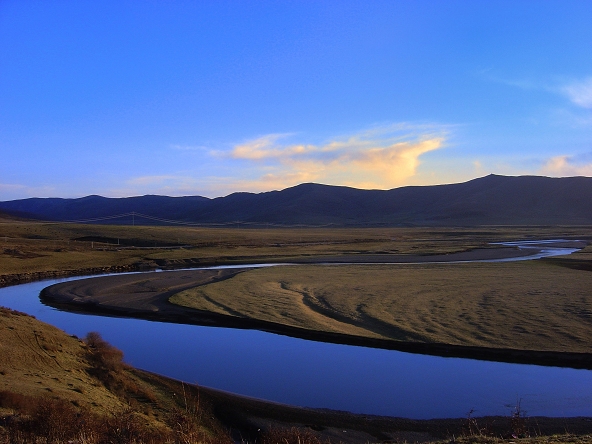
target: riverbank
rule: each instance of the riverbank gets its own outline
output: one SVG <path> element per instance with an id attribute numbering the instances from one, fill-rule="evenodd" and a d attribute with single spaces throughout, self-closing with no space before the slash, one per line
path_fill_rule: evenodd
<path id="1" fill-rule="evenodd" d="M 371 254 L 363 253 L 344 255 L 330 255 L 287 257 L 234 257 L 221 259 L 209 258 L 140 260 L 130 264 L 75 268 L 56 270 L 24 271 L 16 273 L 0 274 L 0 288 L 8 286 L 48 279 L 105 274 L 154 271 L 159 269 L 170 270 L 201 267 L 210 267 L 259 263 L 266 260 L 275 263 L 307 264 L 312 263 L 374 263 L 447 262 L 453 260 L 461 261 L 484 260 L 493 260 L 508 258 L 526 257 L 535 253 L 539 250 L 529 251 L 521 250 L 507 246 L 506 248 L 496 248 L 478 249 L 446 254 L 427 254 L 419 255 L 397 254 Z"/>
<path id="2" fill-rule="evenodd" d="M 82 289 L 66 283 L 46 288 L 40 293 L 41 300 L 46 304 L 56 308 L 79 313 L 135 318 L 162 322 L 245 329 L 252 329 L 304 339 L 322 342 L 386 349 L 428 355 L 474 359 L 503 362 L 576 368 L 581 369 L 592 369 L 592 353 L 579 353 L 521 350 L 501 348 L 463 346 L 438 343 L 423 343 L 372 338 L 329 332 L 315 331 L 259 320 L 188 309 L 176 306 L 167 302 L 172 292 L 164 292 L 158 295 L 149 295 L 143 294 L 131 296 L 126 299 L 124 295 L 112 293 L 108 296 L 81 298 L 69 292 Z M 223 278 L 229 278 L 238 272 L 225 272 Z M 116 304 L 110 304 L 109 300 L 117 300 Z M 208 276 L 204 281 L 212 282 Z"/>
<path id="3" fill-rule="evenodd" d="M 386 442 L 427 442 L 467 437 L 473 442 L 484 442 L 491 436 L 511 438 L 515 435 L 542 437 L 562 433 L 553 442 L 569 442 L 577 434 L 584 443 L 592 429 L 592 422 L 585 418 L 546 418 L 518 416 L 496 417 L 419 420 L 354 414 L 336 411 L 300 408 L 262 401 L 189 384 L 119 364 L 107 344 L 103 356 L 112 357 L 105 361 L 97 360 L 97 346 L 66 334 L 56 328 L 22 313 L 0 309 L 0 442 L 15 442 L 17 436 L 24 438 L 35 431 L 42 437 L 48 434 L 78 439 L 77 433 L 86 433 L 84 442 L 93 443 L 99 432 L 104 433 L 119 427 L 138 442 L 182 442 L 190 436 L 201 442 L 215 443 L 244 442 L 264 442 L 269 433 L 279 437 L 298 436 L 302 443 L 338 442 L 351 443 Z M 52 406 L 51 415 L 47 414 L 48 422 L 43 427 L 35 422 L 37 405 Z M 64 426 L 77 423 L 78 430 Z"/>
<path id="4" fill-rule="evenodd" d="M 392 313 L 393 308 L 381 308 L 385 302 L 373 295 L 383 292 L 380 282 L 385 272 L 384 265 L 370 266 L 365 258 L 364 265 L 281 267 L 253 269 L 188 270 L 137 275 L 123 275 L 61 283 L 44 289 L 41 294 L 42 301 L 54 307 L 74 312 L 144 319 L 165 322 L 258 330 L 316 341 L 379 348 L 431 355 L 516 363 L 592 369 L 592 353 L 588 352 L 586 323 L 579 327 L 579 312 L 587 312 L 587 306 L 577 308 L 581 290 L 587 293 L 592 277 L 587 271 L 565 267 L 566 259 L 559 259 L 558 266 L 540 262 L 536 264 L 463 264 L 452 269 L 445 265 L 398 266 L 387 274 L 386 287 L 397 287 L 396 310 L 407 321 L 426 307 L 438 306 L 441 312 L 438 316 L 458 338 L 462 329 L 474 325 L 479 331 L 465 333 L 470 338 L 485 334 L 484 326 L 491 325 L 495 345 L 462 343 L 438 340 L 447 337 L 445 331 L 431 339 L 421 336 L 421 332 L 434 325 L 418 326 L 415 330 L 405 329 L 404 324 L 392 325 L 372 317 L 371 307 L 375 306 L 379 312 Z M 421 294 L 428 292 L 425 281 L 435 282 L 438 301 L 426 301 L 416 296 L 408 296 L 404 282 L 421 282 Z M 363 322 L 348 318 L 346 310 L 339 314 L 324 307 L 340 307 L 342 300 L 354 306 L 366 305 Z M 577 315 L 562 320 L 549 317 L 552 313 L 566 311 L 549 306 L 543 290 L 548 287 L 555 296 L 549 299 L 554 304 L 565 304 Z M 528 349 L 528 336 L 508 324 L 514 316 L 521 329 L 537 332 L 533 339 L 543 338 L 542 346 Z M 484 305 L 479 294 L 483 285 L 487 292 L 507 293 L 507 297 L 496 302 L 490 294 L 488 305 Z M 459 326 L 454 323 L 455 313 L 466 311 L 481 316 L 481 321 L 475 324 L 461 317 Z M 314 282 L 323 281 L 322 293 L 324 306 L 315 306 Z M 271 315 L 270 303 L 265 301 L 275 301 L 282 313 L 289 311 L 290 319 Z M 500 252 L 484 251 L 485 257 L 472 252 L 472 257 L 502 258 Z M 463 299 L 457 300 L 459 294 L 478 306 L 462 309 Z M 480 284 L 476 290 L 457 286 L 462 281 Z M 577 333 L 579 328 L 585 344 L 583 350 L 578 349 Z M 358 293 L 367 293 L 372 302 L 358 301 Z M 570 332 L 573 347 L 561 336 L 564 330 Z M 528 301 L 513 305 L 525 292 L 529 292 Z M 553 345 L 560 344 L 562 349 L 544 349 L 546 343 Z M 509 282 L 500 291 L 493 288 L 505 280 Z M 365 289 L 363 280 L 371 281 L 374 286 Z M 564 297 L 555 297 L 558 290 L 570 294 Z M 331 298 L 331 292 L 340 295 L 336 303 Z M 198 297 L 205 297 L 206 304 L 197 304 Z M 538 324 L 524 320 L 530 315 Z M 482 312 L 489 305 L 495 312 Z M 317 324 L 308 323 L 308 318 L 317 319 Z M 295 320 L 301 310 L 303 321 Z M 458 255 L 446 255 L 455 262 Z M 516 281 L 521 281 L 525 288 L 517 287 Z M 508 340 L 503 339 L 506 333 L 512 334 Z M 257 311 L 259 307 L 265 307 L 265 313 Z M 252 297 L 249 288 L 256 288 Z M 521 349 L 511 346 L 522 343 Z M 356 289 L 351 295 L 347 288 Z M 210 287 L 219 289 L 208 293 Z M 387 336 L 394 331 L 397 337 Z M 306 288 L 306 293 L 297 289 Z"/>

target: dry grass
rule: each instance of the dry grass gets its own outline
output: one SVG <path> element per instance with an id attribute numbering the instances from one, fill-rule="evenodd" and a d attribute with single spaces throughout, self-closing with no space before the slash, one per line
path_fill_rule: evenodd
<path id="1" fill-rule="evenodd" d="M 457 269 L 459 279 L 437 267 L 427 267 L 423 276 L 419 267 L 387 266 L 391 270 L 399 270 L 385 278 L 385 267 L 327 267 L 314 272 L 312 267 L 285 268 L 267 271 L 288 275 L 260 275 L 264 270 L 244 273 L 228 281 L 233 290 L 215 285 L 203 288 L 211 299 L 198 301 L 213 311 L 243 310 L 242 315 L 268 318 L 301 326 L 382 337 L 408 337 L 423 341 L 435 338 L 490 343 L 500 331 L 510 331 L 515 324 L 529 331 L 509 334 L 504 340 L 528 337 L 578 348 L 582 337 L 591 338 L 589 297 L 578 285 L 591 287 L 587 272 L 566 268 L 513 268 L 507 264 L 511 279 L 503 281 L 486 266 Z M 231 442 L 231 438 L 197 388 L 127 368 L 121 361 L 121 354 L 93 334 L 84 342 L 28 316 L 0 308 L 0 443 L 94 442 Z M 379 253 L 404 254 L 437 254 L 487 246 L 487 242 L 528 238 L 585 237 L 587 230 L 580 228 L 547 228 L 417 229 L 397 228 L 363 229 L 221 229 L 40 224 L 4 221 L 0 225 L 0 276 L 47 271 L 71 272 L 83 269 L 143 264 L 149 267 L 195 265 L 199 263 L 253 262 L 337 254 Z M 268 442 L 324 440 L 289 427 L 282 431 L 267 433 Z M 514 441 L 532 443 L 555 442 L 591 443 L 591 436 L 562 435 Z M 525 278 L 542 287 L 542 294 L 504 293 Z M 449 289 L 439 298 L 435 296 L 435 280 L 443 278 L 451 280 Z M 498 438 L 470 435 L 461 442 L 501 442 Z M 483 321 L 493 314 L 507 323 L 499 326 Z M 409 432 L 404 427 L 398 436 L 411 437 L 429 435 L 423 432 Z M 573 256 L 585 261 L 592 260 L 592 249 Z M 224 411 L 237 401 L 224 400 L 215 407 Z M 547 280 L 556 286 L 556 293 L 544 294 Z M 550 320 L 547 333 L 538 326 Z M 271 304 L 265 296 L 277 298 Z"/>
<path id="2" fill-rule="evenodd" d="M 475 229 L 428 228 L 345 228 L 335 229 L 323 228 L 261 229 L 128 226 L 59 224 L 48 224 L 20 221 L 0 223 L 0 275 L 46 271 L 123 266 L 132 266 L 139 263 L 149 267 L 194 265 L 200 263 L 255 262 L 336 254 L 380 253 L 401 254 L 426 254 L 447 253 L 486 246 L 487 242 L 531 238 L 550 238 L 568 236 L 584 237 L 589 230 L 577 227 L 501 228 L 491 227 Z"/>
<path id="3" fill-rule="evenodd" d="M 94 407 L 106 412 L 122 408 L 124 404 L 118 397 L 108 391 L 94 378 L 87 371 L 92 367 L 86 359 L 86 345 L 77 338 L 68 336 L 61 331 L 24 314 L 20 315 L 10 310 L 1 309 L 0 317 L 0 391 L 12 391 L 28 396 L 38 397 L 44 394 L 60 398 L 84 407 Z"/>
<path id="4" fill-rule="evenodd" d="M 0 307 L 0 443 L 54 443 L 77 442 L 89 444 L 100 443 L 229 443 L 230 437 L 209 409 L 206 402 L 199 402 L 198 388 L 156 377 L 149 378 L 122 363 L 123 353 L 107 343 L 96 333 L 91 333 L 82 341 L 25 314 Z"/>
<path id="5" fill-rule="evenodd" d="M 227 280 L 187 290 L 172 296 L 171 302 L 185 306 L 214 312 L 265 320 L 310 329 L 400 340 L 536 350 L 590 352 L 590 339 L 592 335 L 592 272 L 566 268 L 539 261 L 510 263 L 393 265 L 288 266 L 247 271 Z"/>
<path id="6" fill-rule="evenodd" d="M 121 362 L 121 353 L 105 342 L 96 334 L 89 334 L 85 341 L 81 341 L 27 315 L 0 308 L 0 364 L 0 425 L 0 444 L 49 443 L 74 443 L 87 444 L 110 443 L 228 443 L 232 440 L 222 420 L 250 429 L 268 417 L 274 425 L 244 436 L 243 442 L 311 443 L 330 442 L 364 443 L 380 441 L 397 442 L 426 442 L 447 436 L 462 436 L 461 420 L 416 421 L 378 418 L 369 422 L 367 417 L 338 412 L 303 410 L 214 392 L 129 368 Z M 550 429 L 555 433 L 563 429 L 587 434 L 591 428 L 581 417 L 570 420 L 564 419 L 544 427 L 538 422 L 533 430 Z M 517 441 L 534 444 L 555 442 L 592 443 L 589 435 L 555 435 Z M 480 417 L 474 428 L 478 433 L 457 440 L 463 443 L 496 443 L 509 442 L 485 434 Z M 499 432 L 493 432 L 494 436 L 501 436 L 509 430 L 513 431 L 510 418 L 505 418 Z M 69 380 L 76 381 L 75 389 L 70 389 Z"/>
<path id="7" fill-rule="evenodd" d="M 433 444 L 451 444 L 455 443 L 462 444 L 502 444 L 506 443 L 515 444 L 588 444 L 592 443 L 592 435 L 582 435 L 560 434 L 545 436 L 536 436 L 525 438 L 509 438 L 504 439 L 499 437 L 485 436 L 478 435 L 456 438 L 452 440 L 436 441 Z"/>

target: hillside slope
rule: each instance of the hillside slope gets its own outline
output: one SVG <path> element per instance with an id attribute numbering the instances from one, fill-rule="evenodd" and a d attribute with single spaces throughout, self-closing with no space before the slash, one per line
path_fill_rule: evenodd
<path id="1" fill-rule="evenodd" d="M 592 440 L 589 418 L 523 418 L 517 423 L 511 417 L 417 420 L 351 414 L 346 412 L 293 407 L 262 401 L 183 383 L 122 365 L 118 351 L 99 340 L 84 342 L 30 316 L 0 307 L 0 444 L 77 442 L 86 444 L 115 443 L 158 444 L 252 442 L 262 443 L 315 444 L 338 442 L 348 444 L 375 442 L 450 442 L 450 436 L 459 437 L 458 443 L 486 444 L 508 442 L 492 436 L 510 436 L 517 429 L 535 434 L 538 438 L 518 440 L 512 437 L 512 442 L 528 444 L 545 444 L 549 442 L 590 444 Z M 487 423 L 489 436 L 483 435 L 477 426 Z"/>

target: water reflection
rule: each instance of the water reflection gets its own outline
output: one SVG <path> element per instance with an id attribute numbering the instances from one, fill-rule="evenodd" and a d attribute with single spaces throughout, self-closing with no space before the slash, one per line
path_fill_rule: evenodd
<path id="1" fill-rule="evenodd" d="M 41 288 L 64 279 L 26 284 L 0 289 L 0 304 L 29 313 L 70 333 L 82 337 L 89 331 L 98 330 L 105 339 L 124 351 L 126 360 L 135 366 L 172 377 L 245 395 L 294 405 L 344 410 L 361 413 L 420 418 L 445 417 L 463 417 L 473 408 L 476 415 L 497 414 L 507 416 L 520 398 L 527 415 L 568 416 L 592 416 L 592 371 L 554 368 L 417 355 L 394 351 L 321 343 L 256 331 L 171 324 L 130 319 L 75 314 L 56 310 L 41 304 L 38 297 Z"/>

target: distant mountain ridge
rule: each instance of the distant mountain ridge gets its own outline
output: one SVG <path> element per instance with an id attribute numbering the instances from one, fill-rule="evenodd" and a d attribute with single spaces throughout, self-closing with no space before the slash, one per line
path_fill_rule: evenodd
<path id="1" fill-rule="evenodd" d="M 75 199 L 47 198 L 34 198 L 0 202 L 0 210 L 11 213 L 43 220 L 62 221 L 97 219 L 128 213 L 141 213 L 152 217 L 198 224 L 221 224 L 238 223 L 258 225 L 272 224 L 279 225 L 390 226 L 466 226 L 489 225 L 592 225 L 592 177 L 551 178 L 540 176 L 508 176 L 490 175 L 463 183 L 431 186 L 409 186 L 386 190 L 365 190 L 346 187 L 306 183 L 279 191 L 256 193 L 234 193 L 227 196 L 212 199 L 200 196 L 172 197 L 150 195 L 124 198 L 110 198 L 91 196 Z M 123 223 L 114 219 L 111 223 Z"/>

